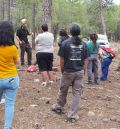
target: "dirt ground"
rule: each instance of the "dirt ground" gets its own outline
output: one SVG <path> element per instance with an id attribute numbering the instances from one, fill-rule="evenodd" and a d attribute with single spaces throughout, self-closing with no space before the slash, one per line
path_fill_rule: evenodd
<path id="1" fill-rule="evenodd" d="M 75 123 L 70 123 L 65 120 L 67 112 L 69 109 L 72 99 L 71 87 L 69 91 L 67 103 L 65 107 L 65 114 L 61 115 L 56 114 L 51 111 L 51 107 L 56 101 L 57 95 L 59 88 L 59 79 L 56 79 L 57 80 L 53 86 L 43 87 L 39 84 L 41 84 L 38 79 L 40 78 L 38 72 L 32 73 L 28 73 L 25 71 L 19 71 L 20 78 L 21 82 L 20 86 L 15 107 L 15 115 L 12 129 L 120 129 L 120 72 L 115 71 L 119 61 L 119 57 L 115 58 L 117 59 L 114 59 L 112 64 L 111 64 L 109 73 L 108 80 L 104 82 L 100 82 L 100 84 L 98 87 L 97 85 L 89 86 L 85 84 L 84 88 L 84 92 L 81 99 L 80 109 L 78 113 L 80 117 L 80 119 Z M 0 129 L 2 129 L 3 125 L 4 105 L 0 105 Z M 58 66 L 59 62 L 59 60 L 57 56 L 55 58 L 55 63 L 54 61 L 55 66 Z M 56 72 L 55 74 L 56 78 L 60 78 L 60 72 Z M 118 48 L 119 44 L 114 44 L 114 47 Z"/>

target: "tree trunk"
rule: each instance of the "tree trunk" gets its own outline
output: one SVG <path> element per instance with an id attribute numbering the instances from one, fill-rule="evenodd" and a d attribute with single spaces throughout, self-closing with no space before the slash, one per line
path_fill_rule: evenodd
<path id="1" fill-rule="evenodd" d="M 43 0 L 42 9 L 42 25 L 44 23 L 48 24 L 49 31 L 51 31 L 52 21 L 52 0 Z"/>
<path id="2" fill-rule="evenodd" d="M 4 0 L 0 1 L 0 16 L 1 18 L 0 19 L 3 20 L 4 20 L 5 15 L 4 10 Z"/>
<path id="3" fill-rule="evenodd" d="M 102 30 L 103 34 L 106 35 L 106 27 L 104 15 L 104 11 L 102 7 L 102 0 L 100 0 L 100 14 L 101 18 Z"/>
<path id="4" fill-rule="evenodd" d="M 11 13 L 10 10 L 11 12 L 10 8 L 11 4 L 11 0 L 8 0 L 8 16 L 7 20 L 10 21 L 11 19 Z"/>
<path id="5" fill-rule="evenodd" d="M 32 47 L 34 50 L 35 46 L 35 18 L 36 12 L 35 7 L 36 9 L 36 5 L 34 1 L 35 0 L 33 0 L 32 7 L 32 31 L 34 35 L 33 34 L 32 41 Z"/>
<path id="6" fill-rule="evenodd" d="M 2 20 L 2 1 L 0 1 L 0 20 Z"/>
<path id="7" fill-rule="evenodd" d="M 11 7 L 14 7 L 14 3 L 13 0 L 11 0 L 10 3 Z"/>
<path id="8" fill-rule="evenodd" d="M 103 34 L 106 35 L 106 26 L 104 17 L 103 12 L 102 10 L 101 12 L 101 16 L 102 28 Z"/>

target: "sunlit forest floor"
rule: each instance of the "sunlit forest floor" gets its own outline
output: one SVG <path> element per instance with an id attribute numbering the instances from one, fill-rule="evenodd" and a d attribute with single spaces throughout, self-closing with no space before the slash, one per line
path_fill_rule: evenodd
<path id="1" fill-rule="evenodd" d="M 38 74 L 38 72 L 33 73 L 29 73 L 25 70 L 26 71 L 19 71 L 20 78 L 21 82 L 20 86 L 15 107 L 15 115 L 14 119 L 13 128 L 11 129 L 120 129 L 120 72 L 115 71 L 116 68 L 120 59 L 118 55 L 113 61 L 113 62 L 110 67 L 109 72 L 108 80 L 104 82 L 100 82 L 100 83 L 99 87 L 98 85 L 89 86 L 85 84 L 84 88 L 84 92 L 81 99 L 80 109 L 78 113 L 80 117 L 80 118 L 76 123 L 72 123 L 66 122 L 66 114 L 70 106 L 72 99 L 71 87 L 69 91 L 67 103 L 65 107 L 65 114 L 61 115 L 54 114 L 51 110 L 51 106 L 56 102 L 57 94 L 59 90 L 59 79 L 61 75 L 59 71 L 54 73 L 57 79 L 53 86 L 43 87 L 42 88 L 40 81 L 37 79 L 40 79 L 40 74 Z M 2 129 L 3 125 L 4 105 L 0 105 L 0 129 Z M 55 55 L 54 66 L 59 67 L 59 57 L 57 57 L 57 52 L 58 48 L 56 48 L 55 51 Z M 112 44 L 117 50 L 120 45 L 116 44 Z"/>

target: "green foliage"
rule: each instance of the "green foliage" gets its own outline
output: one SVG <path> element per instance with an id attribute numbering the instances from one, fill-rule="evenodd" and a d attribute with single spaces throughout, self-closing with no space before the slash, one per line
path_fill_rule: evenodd
<path id="1" fill-rule="evenodd" d="M 101 5 L 100 2 L 103 0 L 53 0 L 52 9 L 52 27 L 57 26 L 60 28 L 64 27 L 66 28 L 73 22 L 79 23 L 81 27 L 83 35 L 85 35 L 92 31 L 95 31 L 99 33 L 101 32 L 101 26 L 102 26 L 100 14 L 102 9 L 105 20 L 105 23 L 107 27 L 107 32 L 112 34 L 115 33 L 117 27 L 120 21 L 119 16 L 120 18 L 120 6 L 114 5 L 111 4 L 112 0 L 104 0 L 104 4 Z M 15 26 L 15 28 L 19 27 L 21 18 L 25 18 L 28 19 L 30 29 L 31 27 L 32 29 L 32 5 L 34 1 L 36 5 L 35 25 L 37 30 L 39 27 L 42 16 L 42 0 L 12 0 L 14 1 L 13 8 L 11 5 L 11 14 L 12 20 Z M 8 19 L 7 18 L 7 0 L 4 0 L 5 4 L 5 16 L 4 20 Z M 3 0 L 1 0 L 2 3 Z"/>

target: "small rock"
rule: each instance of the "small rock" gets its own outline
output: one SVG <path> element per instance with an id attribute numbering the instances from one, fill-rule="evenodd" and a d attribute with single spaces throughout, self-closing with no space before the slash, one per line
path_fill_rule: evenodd
<path id="1" fill-rule="evenodd" d="M 50 104 L 50 103 L 49 99 L 47 102 L 46 100 L 46 104 Z"/>
<path id="2" fill-rule="evenodd" d="M 120 96 L 116 95 L 116 97 L 120 99 Z"/>
<path id="3" fill-rule="evenodd" d="M 51 90 L 53 88 L 49 87 L 48 90 Z"/>
<path id="4" fill-rule="evenodd" d="M 117 122 L 120 123 L 120 119 L 117 119 Z"/>
<path id="5" fill-rule="evenodd" d="M 100 99 L 102 97 L 99 95 L 97 95 L 96 98 Z"/>
<path id="6" fill-rule="evenodd" d="M 95 116 L 95 113 L 93 111 L 89 111 L 88 114 L 88 116 Z"/>
<path id="7" fill-rule="evenodd" d="M 24 107 L 22 107 L 18 110 L 20 111 L 24 111 Z"/>
<path id="8" fill-rule="evenodd" d="M 117 128 L 108 128 L 111 129 L 119 129 Z"/>
<path id="9" fill-rule="evenodd" d="M 34 79 L 34 83 L 35 81 L 36 83 L 41 81 L 38 79 Z"/>
<path id="10" fill-rule="evenodd" d="M 113 98 L 109 96 L 108 96 L 103 100 L 110 101 L 113 99 Z"/>
<path id="11" fill-rule="evenodd" d="M 99 113 L 101 114 L 98 114 L 98 117 L 103 117 L 103 113 Z"/>
<path id="12" fill-rule="evenodd" d="M 39 105 L 29 105 L 32 107 L 37 107 Z"/>
<path id="13" fill-rule="evenodd" d="M 110 118 L 110 120 L 116 122 L 117 120 L 118 119 L 114 116 Z"/>
<path id="14" fill-rule="evenodd" d="M 40 90 L 38 90 L 37 93 L 40 93 Z"/>
<path id="15" fill-rule="evenodd" d="M 80 99 L 87 100 L 87 98 L 85 97 L 80 97 L 82 98 Z"/>
<path id="16" fill-rule="evenodd" d="M 109 120 L 108 118 L 104 118 L 103 121 L 104 122 L 106 123 L 110 121 Z"/>
<path id="17" fill-rule="evenodd" d="M 45 100 L 50 101 L 52 99 L 47 97 L 43 97 L 39 99 L 41 100 Z"/>
<path id="18" fill-rule="evenodd" d="M 35 125 L 35 129 L 39 129 L 39 124 L 37 122 Z"/>

